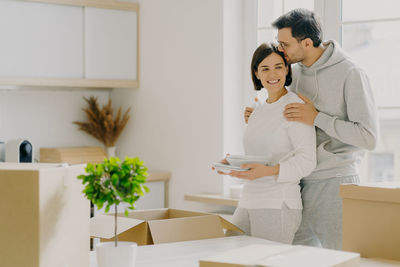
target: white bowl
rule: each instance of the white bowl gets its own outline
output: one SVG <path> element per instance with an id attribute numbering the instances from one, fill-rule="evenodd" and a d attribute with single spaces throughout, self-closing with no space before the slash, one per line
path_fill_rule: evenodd
<path id="1" fill-rule="evenodd" d="M 229 155 L 231 156 L 227 156 L 226 159 L 230 165 L 239 167 L 243 164 L 253 163 L 257 163 L 261 164 L 266 165 L 269 163 L 270 159 L 270 155 L 257 156 L 251 155 Z"/>

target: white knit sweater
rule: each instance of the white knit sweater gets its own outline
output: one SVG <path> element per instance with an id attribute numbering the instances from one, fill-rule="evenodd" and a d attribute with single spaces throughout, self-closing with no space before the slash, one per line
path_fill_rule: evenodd
<path id="1" fill-rule="evenodd" d="M 289 92 L 277 101 L 271 104 L 265 103 L 257 107 L 250 116 L 243 140 L 246 155 L 272 155 L 269 165 L 273 165 L 280 164 L 279 176 L 267 176 L 251 181 L 246 182 L 244 186 L 241 198 L 239 201 L 239 207 L 250 209 L 273 208 L 280 209 L 284 202 L 290 209 L 302 209 L 302 205 L 299 182 L 301 178 L 310 174 L 316 166 L 316 138 L 314 126 L 310 126 L 302 123 L 287 121 L 283 114 L 286 105 L 290 103 L 304 103 L 295 93 Z"/>

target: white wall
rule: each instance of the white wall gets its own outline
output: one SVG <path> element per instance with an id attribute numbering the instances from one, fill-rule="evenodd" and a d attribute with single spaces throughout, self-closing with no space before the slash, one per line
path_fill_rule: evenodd
<path id="1" fill-rule="evenodd" d="M 224 0 L 224 44 L 223 48 L 224 58 L 224 136 L 224 153 L 237 154 L 244 154 L 242 139 L 245 128 L 243 113 L 245 106 L 251 105 L 256 94 L 251 81 L 250 70 L 250 64 L 252 55 L 255 48 L 256 40 L 256 14 L 254 14 L 256 2 L 255 0 Z M 229 196 L 229 187 L 233 184 L 242 183 L 242 180 L 233 178 L 229 176 L 224 176 L 224 194 Z"/>
<path id="2" fill-rule="evenodd" d="M 242 93 L 244 88 L 244 76 L 242 72 L 244 64 L 243 47 L 244 46 L 243 37 L 244 27 L 243 22 L 243 7 L 244 5 L 242 0 L 224 0 L 224 14 L 223 18 L 224 28 L 223 52 L 224 58 L 224 96 L 223 103 L 224 133 L 223 137 L 224 149 L 224 154 L 228 153 L 232 155 L 239 154 L 243 154 L 242 137 L 244 126 L 242 107 L 243 101 Z M 241 181 L 226 175 L 224 178 L 224 195 L 230 196 L 229 187 Z"/>
<path id="3" fill-rule="evenodd" d="M 243 153 L 243 150 L 241 137 L 244 124 L 242 108 L 243 100 L 242 92 L 244 91 L 244 81 L 243 68 L 244 64 L 243 47 L 244 46 L 243 37 L 244 28 L 243 21 L 243 0 L 224 0 L 224 38 L 223 42 L 224 70 L 224 97 L 223 101 L 224 105 L 224 152 L 234 154 Z M 235 132 L 240 128 L 240 133 Z"/>
<path id="4" fill-rule="evenodd" d="M 33 143 L 35 151 L 35 159 L 39 159 L 39 147 L 85 146 L 99 146 L 101 144 L 86 134 L 77 130 L 77 126 L 71 123 L 74 121 L 86 121 L 86 117 L 82 109 L 86 103 L 83 98 L 83 96 L 97 95 L 100 103 L 104 103 L 108 100 L 109 92 L 102 90 L 79 90 L 73 89 L 69 90 L 57 88 L 39 88 L 16 88 L 18 89 L 0 90 L 0 141 L 5 141 L 18 138 L 27 138 Z M 4 158 L 4 146 L 0 146 L 0 160 Z"/>
<path id="5" fill-rule="evenodd" d="M 185 193 L 209 192 L 222 193 L 222 178 L 210 170 L 211 163 L 223 157 L 223 0 L 144 0 L 140 2 L 140 88 L 135 90 L 116 89 L 111 93 L 114 104 L 132 108 L 132 118 L 124 134 L 119 141 L 117 154 L 122 157 L 127 156 L 139 156 L 149 168 L 172 171 L 172 179 L 170 183 L 170 206 L 180 208 L 200 208 L 204 206 L 193 202 L 182 201 Z"/>

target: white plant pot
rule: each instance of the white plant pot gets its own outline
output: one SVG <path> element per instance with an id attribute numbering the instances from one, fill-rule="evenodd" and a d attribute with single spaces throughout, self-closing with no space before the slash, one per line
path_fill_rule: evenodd
<path id="1" fill-rule="evenodd" d="M 116 146 L 111 146 L 113 147 L 106 147 L 106 151 L 107 155 L 108 158 L 112 157 L 116 157 Z"/>
<path id="2" fill-rule="evenodd" d="M 96 245 L 97 267 L 135 267 L 137 243 L 132 242 L 118 242 L 118 246 L 116 248 L 114 242 L 103 242 Z"/>

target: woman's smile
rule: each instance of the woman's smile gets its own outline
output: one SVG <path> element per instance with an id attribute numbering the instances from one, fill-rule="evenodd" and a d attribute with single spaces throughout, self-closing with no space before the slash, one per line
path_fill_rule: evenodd
<path id="1" fill-rule="evenodd" d="M 280 80 L 278 79 L 274 80 L 271 80 L 266 82 L 273 85 L 279 83 Z"/>

